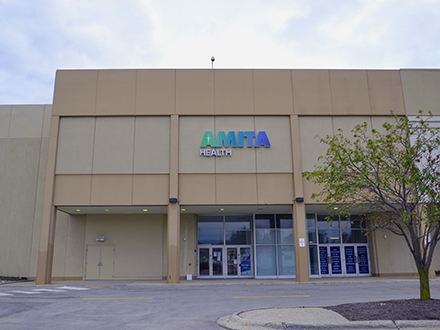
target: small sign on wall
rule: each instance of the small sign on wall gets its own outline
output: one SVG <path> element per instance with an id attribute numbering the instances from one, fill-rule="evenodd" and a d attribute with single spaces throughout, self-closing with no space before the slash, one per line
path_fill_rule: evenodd
<path id="1" fill-rule="evenodd" d="M 306 246 L 305 242 L 305 238 L 299 238 L 299 246 L 301 247 L 305 247 Z"/>

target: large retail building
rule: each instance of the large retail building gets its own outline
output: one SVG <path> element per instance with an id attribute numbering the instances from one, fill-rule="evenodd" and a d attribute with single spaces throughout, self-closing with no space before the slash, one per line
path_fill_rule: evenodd
<path id="1" fill-rule="evenodd" d="M 390 109 L 397 115 L 414 115 L 421 109 L 440 117 L 440 70 L 273 70 L 136 69 L 130 70 L 59 70 L 56 76 L 53 105 L 0 105 L 0 276 L 15 276 L 37 278 L 37 283 L 48 283 L 55 279 L 109 279 L 120 280 L 165 279 L 172 284 L 188 278 L 292 278 L 304 282 L 314 277 L 339 276 L 390 276 L 415 275 L 417 271 L 403 239 L 381 230 L 364 236 L 364 224 L 354 216 L 350 219 L 335 219 L 332 225 L 326 222 L 327 207 L 311 199 L 311 194 L 319 188 L 304 180 L 301 173 L 312 169 L 326 149 L 315 136 L 323 137 L 341 128 L 348 134 L 355 124 L 366 122 L 375 129 L 391 119 Z M 440 269 L 440 251 L 437 250 L 431 274 Z"/>

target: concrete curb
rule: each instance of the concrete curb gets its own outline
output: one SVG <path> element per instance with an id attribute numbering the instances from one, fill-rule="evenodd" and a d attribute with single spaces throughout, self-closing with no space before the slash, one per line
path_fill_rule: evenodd
<path id="1" fill-rule="evenodd" d="M 296 329 L 310 330 L 315 329 L 356 329 L 360 330 L 365 329 L 374 329 L 378 330 L 387 329 L 411 330 L 422 329 L 435 329 L 440 330 L 440 321 L 420 320 L 422 321 L 398 321 L 394 322 L 390 320 L 376 321 L 348 321 L 337 313 L 321 308 L 269 308 L 265 309 L 258 309 L 247 311 L 241 311 L 218 319 L 217 324 L 224 328 L 231 330 L 256 330 L 279 329 L 285 330 Z"/>

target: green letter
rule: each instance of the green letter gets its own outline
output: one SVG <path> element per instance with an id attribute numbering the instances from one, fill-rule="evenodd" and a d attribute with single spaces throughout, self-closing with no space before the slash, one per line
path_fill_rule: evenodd
<path id="1" fill-rule="evenodd" d="M 202 140 L 201 147 L 208 147 L 206 146 L 216 147 L 217 145 L 217 144 L 214 137 L 212 132 L 210 131 L 206 131 Z"/>

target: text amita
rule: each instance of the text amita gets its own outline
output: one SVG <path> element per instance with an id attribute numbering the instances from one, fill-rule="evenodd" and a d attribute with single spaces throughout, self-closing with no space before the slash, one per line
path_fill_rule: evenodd
<path id="1" fill-rule="evenodd" d="M 212 131 L 206 131 L 202 140 L 200 152 L 200 156 L 209 157 L 216 156 L 214 157 L 232 156 L 232 148 L 240 148 L 247 147 L 249 148 L 270 147 L 271 145 L 265 131 L 258 131 L 257 133 L 254 131 L 229 131 L 226 135 L 226 131 L 219 131 L 216 140 Z"/>

